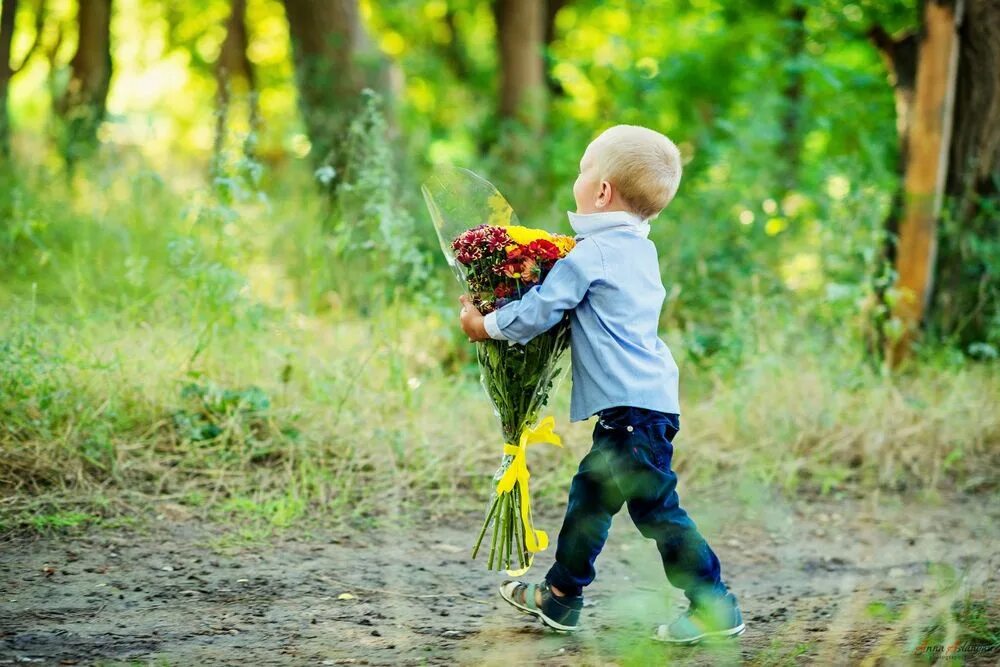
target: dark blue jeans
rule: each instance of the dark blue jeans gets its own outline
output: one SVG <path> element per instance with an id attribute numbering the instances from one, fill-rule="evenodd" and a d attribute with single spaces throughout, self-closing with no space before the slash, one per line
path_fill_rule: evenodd
<path id="1" fill-rule="evenodd" d="M 645 537 L 655 540 L 669 584 L 683 590 L 690 601 L 724 594 L 729 590 L 721 579 L 720 562 L 679 502 L 676 490 L 677 478 L 671 467 L 673 451 L 672 441 L 679 429 L 679 415 L 631 407 L 618 407 L 600 411 L 593 435 L 593 447 L 581 462 L 571 484 L 566 514 L 558 538 L 555 562 L 546 575 L 547 581 L 568 595 L 579 595 L 595 578 L 594 563 L 605 543 L 613 517 L 625 503 L 633 521 Z"/>

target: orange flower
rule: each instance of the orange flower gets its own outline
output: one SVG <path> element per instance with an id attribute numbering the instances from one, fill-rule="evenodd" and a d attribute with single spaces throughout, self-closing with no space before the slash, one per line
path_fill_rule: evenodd
<path id="1" fill-rule="evenodd" d="M 528 257 L 523 260 L 521 267 L 521 280 L 527 283 L 537 282 L 540 278 L 541 274 L 541 266 L 532 258 Z"/>

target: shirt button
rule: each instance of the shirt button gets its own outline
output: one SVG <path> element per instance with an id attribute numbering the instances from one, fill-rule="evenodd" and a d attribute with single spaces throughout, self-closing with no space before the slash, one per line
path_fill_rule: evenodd
<path id="1" fill-rule="evenodd" d="M 633 426 L 629 425 L 626 430 L 629 432 L 632 432 L 633 430 Z"/>

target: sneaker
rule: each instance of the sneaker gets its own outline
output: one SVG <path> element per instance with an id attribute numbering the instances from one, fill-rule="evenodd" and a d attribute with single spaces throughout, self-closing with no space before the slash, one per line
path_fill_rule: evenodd
<path id="1" fill-rule="evenodd" d="M 670 624 L 658 625 L 652 639 L 667 643 L 683 645 L 695 644 L 705 639 L 734 637 L 742 634 L 746 629 L 739 606 L 734 594 L 730 592 L 722 597 L 692 605 L 685 613 Z"/>
<path id="2" fill-rule="evenodd" d="M 579 618 L 583 603 L 583 596 L 556 596 L 545 580 L 540 584 L 526 584 L 516 581 L 505 581 L 500 585 L 499 593 L 502 598 L 521 612 L 538 617 L 544 625 L 560 632 L 573 632 L 579 629 Z M 539 593 L 542 601 L 539 606 L 536 602 L 536 589 Z"/>

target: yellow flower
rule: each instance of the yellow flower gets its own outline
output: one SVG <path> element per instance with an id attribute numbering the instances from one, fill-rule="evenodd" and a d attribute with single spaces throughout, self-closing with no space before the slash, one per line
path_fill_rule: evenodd
<path id="1" fill-rule="evenodd" d="M 573 237 L 562 235 L 554 235 L 551 240 L 560 250 L 563 257 L 567 254 L 574 248 L 576 243 Z"/>
<path id="2" fill-rule="evenodd" d="M 542 239 L 552 241 L 552 235 L 545 231 L 540 229 L 535 229 L 515 225 L 505 227 L 508 234 L 514 242 L 520 245 L 526 245 L 535 240 Z"/>

